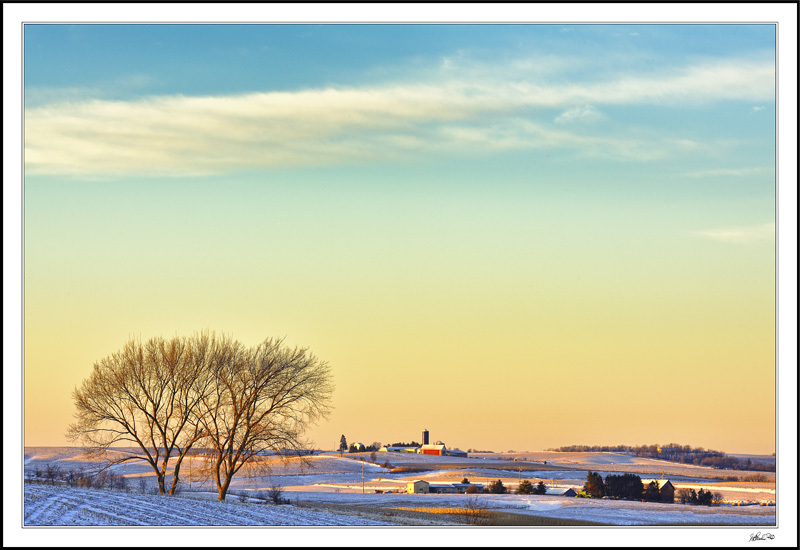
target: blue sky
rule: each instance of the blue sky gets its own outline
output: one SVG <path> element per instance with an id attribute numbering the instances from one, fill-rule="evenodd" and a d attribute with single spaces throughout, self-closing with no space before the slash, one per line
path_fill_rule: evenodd
<path id="1" fill-rule="evenodd" d="M 775 37 L 773 25 L 567 25 L 236 25 L 163 25 L 144 26 L 130 25 L 31 25 L 26 27 L 26 92 L 39 87 L 92 87 L 115 98 L 151 94 L 213 94 L 249 91 L 282 90 L 375 80 L 399 80 L 396 71 L 401 68 L 422 70 L 444 58 L 464 58 L 490 63 L 537 55 L 577 56 L 592 63 L 591 71 L 584 64 L 562 72 L 563 77 L 591 79 L 597 72 L 618 69 L 614 63 L 624 56 L 627 67 L 645 68 L 659 63 L 677 64 L 706 57 L 763 54 L 773 53 Z"/>

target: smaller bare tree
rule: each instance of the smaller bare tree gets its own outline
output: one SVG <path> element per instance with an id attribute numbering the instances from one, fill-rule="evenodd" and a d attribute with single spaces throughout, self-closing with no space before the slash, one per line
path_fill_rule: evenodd
<path id="1" fill-rule="evenodd" d="M 267 492 L 267 497 L 271 500 L 273 504 L 281 504 L 283 501 L 282 497 L 283 493 L 283 487 L 274 483 Z"/>
<path id="2" fill-rule="evenodd" d="M 122 475 L 117 475 L 116 480 L 115 478 L 113 489 L 124 492 L 128 492 L 128 488 L 129 484 L 128 478 Z"/>
<path id="3" fill-rule="evenodd" d="M 475 496 L 471 496 L 467 498 L 461 515 L 463 523 L 467 525 L 488 525 L 492 523 L 494 519 L 494 513 L 488 510 L 488 505 L 482 500 Z"/>
<path id="4" fill-rule="evenodd" d="M 691 494 L 691 490 L 688 488 L 681 488 L 677 490 L 676 495 L 681 504 L 687 504 L 690 500 Z"/>
<path id="5" fill-rule="evenodd" d="M 59 467 L 51 463 L 46 465 L 45 472 L 45 478 L 53 485 L 57 479 L 59 479 L 61 473 Z"/>

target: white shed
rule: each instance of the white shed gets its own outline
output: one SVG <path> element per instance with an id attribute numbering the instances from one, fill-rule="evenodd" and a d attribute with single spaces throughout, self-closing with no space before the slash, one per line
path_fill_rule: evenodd
<path id="1" fill-rule="evenodd" d="M 429 493 L 430 484 L 426 481 L 422 480 L 415 480 L 407 482 L 407 493 L 412 494 L 425 494 Z"/>

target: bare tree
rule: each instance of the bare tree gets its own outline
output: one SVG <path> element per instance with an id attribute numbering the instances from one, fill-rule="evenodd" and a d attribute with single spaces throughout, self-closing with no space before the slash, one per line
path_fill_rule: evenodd
<path id="1" fill-rule="evenodd" d="M 273 483 L 271 487 L 267 492 L 267 497 L 275 504 L 281 504 L 283 500 L 282 498 L 283 492 L 283 487 L 277 484 Z"/>
<path id="2" fill-rule="evenodd" d="M 192 338 L 152 338 L 144 344 L 135 339 L 129 340 L 120 351 L 94 364 L 93 373 L 72 393 L 77 409 L 75 416 L 78 421 L 70 425 L 67 435 L 72 441 L 80 441 L 91 454 L 105 455 L 110 447 L 126 443 L 139 450 L 109 461 L 104 467 L 132 460 L 142 459 L 151 466 L 156 474 L 159 494 L 165 494 L 165 480 L 171 455 L 176 452 L 178 456 L 170 494 L 174 494 L 181 461 L 194 443 L 203 435 L 194 415 L 195 406 L 211 387 L 214 376 L 213 359 L 215 344 L 214 336 L 207 333 L 201 333 Z"/>
<path id="3" fill-rule="evenodd" d="M 51 484 L 54 484 L 56 480 L 60 478 L 61 474 L 60 470 L 58 466 L 51 463 L 47 463 L 44 474 L 46 479 L 50 481 Z"/>
<path id="4" fill-rule="evenodd" d="M 691 496 L 691 489 L 683 487 L 677 490 L 676 496 L 677 496 L 679 501 L 683 504 L 690 502 Z"/>
<path id="5" fill-rule="evenodd" d="M 329 366 L 304 349 L 285 347 L 282 340 L 268 339 L 255 348 L 248 349 L 238 342 L 227 340 L 217 358 L 218 364 L 213 390 L 201 399 L 197 411 L 197 423 L 203 427 L 205 445 L 211 449 L 211 471 L 218 490 L 218 500 L 224 500 L 234 475 L 247 463 L 254 460 L 264 450 L 297 449 L 305 448 L 301 437 L 309 423 L 327 414 L 330 395 L 333 389 Z"/>
<path id="6" fill-rule="evenodd" d="M 494 519 L 494 512 L 490 511 L 487 504 L 476 496 L 471 496 L 466 499 L 465 505 L 461 512 L 461 517 L 464 524 L 471 525 L 489 525 Z"/>

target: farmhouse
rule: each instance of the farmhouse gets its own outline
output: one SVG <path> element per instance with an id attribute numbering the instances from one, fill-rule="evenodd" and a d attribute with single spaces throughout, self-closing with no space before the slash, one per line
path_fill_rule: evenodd
<path id="1" fill-rule="evenodd" d="M 675 489 L 673 485 L 669 480 L 661 479 L 642 479 L 642 485 L 646 488 L 649 483 L 654 481 L 658 484 L 661 496 L 661 502 L 674 502 L 674 497 Z"/>
<path id="2" fill-rule="evenodd" d="M 430 483 L 424 480 L 415 480 L 407 483 L 407 493 L 414 494 L 448 494 L 465 493 L 469 487 L 475 487 L 476 491 L 480 493 L 484 493 L 484 486 L 481 484 L 459 483 L 446 484 L 442 483 Z"/>

